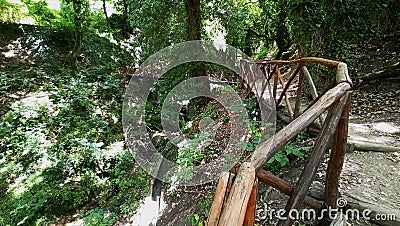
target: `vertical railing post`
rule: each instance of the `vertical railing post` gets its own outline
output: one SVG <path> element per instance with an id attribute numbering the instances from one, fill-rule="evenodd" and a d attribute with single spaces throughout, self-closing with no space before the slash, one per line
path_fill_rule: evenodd
<path id="1" fill-rule="evenodd" d="M 350 91 L 345 95 L 348 95 L 347 101 L 336 130 L 334 136 L 333 144 L 328 164 L 326 176 L 325 195 L 325 201 L 328 206 L 333 209 L 337 208 L 337 201 L 339 194 L 339 179 L 340 175 L 343 165 L 347 146 L 348 126 L 351 93 Z"/>
<path id="2" fill-rule="evenodd" d="M 331 146 L 333 137 L 335 132 L 346 102 L 348 98 L 348 91 L 342 97 L 331 106 L 324 124 L 322 129 L 312 150 L 308 161 L 292 194 L 285 208 L 286 212 L 286 221 L 281 221 L 277 224 L 280 226 L 291 226 L 295 219 L 291 218 L 291 211 L 294 209 L 298 210 L 301 206 L 307 193 L 308 189 L 315 177 L 318 168 L 323 156 L 324 152 Z"/>
<path id="3" fill-rule="evenodd" d="M 294 119 L 298 117 L 300 113 L 301 101 L 303 92 L 304 82 L 304 76 L 305 76 L 303 72 L 301 71 L 299 76 L 297 92 L 296 93 L 296 98 L 294 114 Z"/>

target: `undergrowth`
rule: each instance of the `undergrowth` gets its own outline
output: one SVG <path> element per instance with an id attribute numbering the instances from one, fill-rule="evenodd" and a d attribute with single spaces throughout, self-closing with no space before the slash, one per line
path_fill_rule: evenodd
<path id="1" fill-rule="evenodd" d="M 38 39 L 42 50 L 27 56 L 26 63 L 14 58 L 3 62 L 0 71 L 0 98 L 5 101 L 0 120 L 0 225 L 43 225 L 67 214 L 72 214 L 79 211 L 85 225 L 113 225 L 116 221 L 132 215 L 149 189 L 149 176 L 135 164 L 132 154 L 124 148 L 121 118 L 121 110 L 124 91 L 120 83 L 120 75 L 116 72 L 120 64 L 110 58 L 114 47 L 94 35 L 89 39 L 97 39 L 95 46 L 87 44 L 86 63 L 74 68 L 64 67 L 63 51 L 57 43 L 57 34 L 45 29 L 37 29 L 38 36 L 27 35 L 32 28 L 28 26 L 25 30 L 25 39 L 20 37 L 10 37 L 2 40 L 2 47 L 17 38 L 23 49 L 30 49 L 29 37 Z M 90 56 L 101 50 L 104 58 Z M 16 98 L 10 98 L 15 93 L 21 94 Z M 28 65 L 28 61 L 34 62 L 34 66 Z"/>

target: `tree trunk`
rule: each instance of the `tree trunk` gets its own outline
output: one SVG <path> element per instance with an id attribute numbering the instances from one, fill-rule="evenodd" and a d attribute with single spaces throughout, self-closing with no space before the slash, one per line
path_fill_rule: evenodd
<path id="1" fill-rule="evenodd" d="M 107 0 L 104 0 L 102 1 L 103 5 L 103 12 L 107 23 L 107 27 L 110 28 L 109 19 L 107 14 L 106 1 Z"/>
<path id="2" fill-rule="evenodd" d="M 187 22 L 188 30 L 189 40 L 200 40 L 201 38 L 201 11 L 200 0 L 186 0 L 185 3 L 185 8 L 187 16 Z"/>
<path id="3" fill-rule="evenodd" d="M 282 8 L 285 6 L 281 6 L 281 9 L 280 7 L 278 15 L 279 21 L 277 26 L 277 30 L 275 36 L 275 41 L 277 45 L 278 49 L 278 52 L 276 56 L 277 59 L 281 59 L 283 52 L 285 52 L 290 46 L 289 34 L 288 29 L 285 24 L 287 15 L 286 10 L 285 12 L 286 9 Z"/>
<path id="4" fill-rule="evenodd" d="M 188 37 L 189 41 L 197 40 L 201 40 L 201 5 L 200 0 L 186 0 L 185 3 L 185 8 L 187 16 L 187 25 Z M 202 61 L 198 63 L 194 64 L 194 66 L 191 70 L 190 74 L 195 77 L 202 76 L 206 76 L 207 74 L 205 69 L 205 65 Z M 199 92 L 203 94 L 210 94 L 210 82 L 208 81 L 204 81 L 204 85 L 200 88 Z"/>

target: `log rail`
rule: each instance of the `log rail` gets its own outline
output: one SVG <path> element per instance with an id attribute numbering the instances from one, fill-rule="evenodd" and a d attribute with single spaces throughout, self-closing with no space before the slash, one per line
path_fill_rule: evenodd
<path id="1" fill-rule="evenodd" d="M 343 165 L 347 139 L 348 118 L 352 83 L 345 63 L 316 57 L 307 57 L 290 61 L 274 60 L 251 61 L 242 59 L 241 64 L 242 72 L 249 87 L 260 98 L 265 94 L 268 87 L 266 83 L 259 84 L 255 67 L 260 68 L 267 83 L 273 83 L 271 92 L 277 105 L 284 99 L 290 117 L 292 121 L 273 136 L 259 145 L 249 160 L 242 164 L 236 164 L 232 169 L 221 176 L 207 222 L 208 226 L 228 225 L 232 226 L 253 225 L 255 217 L 255 192 L 257 188 L 257 180 L 275 188 L 290 197 L 285 209 L 287 220 L 278 222 L 278 225 L 292 226 L 294 219 L 288 218 L 290 210 L 302 208 L 303 203 L 315 209 L 320 210 L 327 207 L 336 208 L 336 202 L 339 197 L 338 189 L 340 173 Z M 303 130 L 310 126 L 316 120 L 320 121 L 322 127 L 299 180 L 295 186 L 288 183 L 271 173 L 260 169 L 270 159 L 287 143 Z M 324 153 L 331 148 L 326 177 L 325 198 L 324 203 L 306 195 L 314 178 Z M 336 75 L 331 84 L 319 96 L 314 82 L 306 66 L 309 63 L 316 63 L 336 70 Z M 300 108 L 306 80 L 311 91 L 312 101 L 302 113 Z M 287 92 L 290 86 L 297 78 L 298 86 L 294 110 L 291 106 Z M 291 67 L 286 84 L 282 79 L 282 67 Z M 278 97 L 277 91 L 278 82 L 284 89 Z M 328 110 L 326 118 L 322 114 Z"/>

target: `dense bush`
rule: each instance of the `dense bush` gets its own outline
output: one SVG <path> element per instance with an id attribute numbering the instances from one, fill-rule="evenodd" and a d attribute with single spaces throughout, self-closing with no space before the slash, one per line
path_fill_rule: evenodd
<path id="1" fill-rule="evenodd" d="M 287 1 L 288 18 L 287 19 L 291 34 L 296 42 L 304 48 L 305 54 L 320 55 L 336 59 L 343 59 L 346 57 L 351 44 L 356 44 L 367 40 L 374 37 L 394 31 L 400 27 L 400 12 L 397 10 L 400 5 L 399 1 L 393 0 L 378 1 L 370 0 L 366 1 L 360 0 L 326 1 L 312 1 L 294 0 L 292 1 Z"/>
<path id="2" fill-rule="evenodd" d="M 83 49 L 86 62 L 73 68 L 65 67 L 65 54 L 69 44 L 59 44 L 60 40 L 69 40 L 74 33 L 55 31 L 50 29 L 30 26 L 15 28 L 19 25 L 2 24 L 3 28 L 19 30 L 22 37 L 17 34 L 1 41 L 1 45 L 6 46 L 13 40 L 18 40 L 20 49 L 19 54 L 26 58 L 26 62 L 16 60 L 3 61 L 0 70 L 0 97 L 6 100 L 0 122 L 0 225 L 39 225 L 82 208 L 94 202 L 98 209 L 81 213 L 87 225 L 99 223 L 111 224 L 120 217 L 132 215 L 143 197 L 148 191 L 148 175 L 135 164 L 132 154 L 121 145 L 117 148 L 113 147 L 123 140 L 121 117 L 122 100 L 124 91 L 120 83 L 121 75 L 117 73 L 122 59 L 125 65 L 132 62 L 130 55 L 93 33 L 83 40 L 88 43 L 97 43 L 92 45 L 86 45 Z M 22 93 L 21 100 L 8 100 L 6 96 L 17 92 Z M 121 56 L 114 61 L 111 56 Z M 33 68 L 27 61 L 35 62 Z"/>

